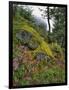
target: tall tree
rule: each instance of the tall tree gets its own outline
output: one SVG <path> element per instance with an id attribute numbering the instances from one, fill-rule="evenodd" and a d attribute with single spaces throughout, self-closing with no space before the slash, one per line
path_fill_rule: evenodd
<path id="1" fill-rule="evenodd" d="M 39 10 L 43 12 L 42 15 L 43 17 L 47 19 L 48 23 L 48 28 L 49 34 L 51 32 L 50 19 L 50 6 L 48 6 L 43 9 L 38 8 L 41 9 Z"/>
<path id="2" fill-rule="evenodd" d="M 63 47 L 65 46 L 65 8 L 63 7 L 54 7 L 51 11 L 51 15 L 54 19 L 54 24 L 53 35 L 57 42 Z"/>
<path id="3" fill-rule="evenodd" d="M 65 8 L 63 7 L 54 7 L 49 6 L 45 7 L 45 9 L 43 11 L 43 12 L 42 16 L 47 18 L 48 22 L 49 29 L 49 33 L 48 36 L 51 37 L 50 40 L 52 38 L 54 41 L 58 43 L 63 47 L 65 46 Z M 51 28 L 50 23 L 50 19 L 52 19 L 53 18 L 54 25 L 52 26 L 54 27 L 53 30 L 52 35 L 50 32 Z"/>
<path id="4" fill-rule="evenodd" d="M 47 16 L 48 22 L 49 30 L 49 34 L 51 30 L 50 29 L 50 17 L 49 10 L 49 6 L 47 6 Z"/>

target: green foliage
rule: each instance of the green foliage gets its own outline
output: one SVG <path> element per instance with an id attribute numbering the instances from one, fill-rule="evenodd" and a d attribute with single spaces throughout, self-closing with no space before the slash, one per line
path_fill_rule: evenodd
<path id="1" fill-rule="evenodd" d="M 13 76 L 14 74 L 14 81 L 17 77 L 18 81 L 20 78 L 21 80 L 23 76 L 25 71 L 25 66 L 24 65 L 20 65 L 20 67 L 15 71 L 14 72 Z"/>
<path id="2" fill-rule="evenodd" d="M 66 13 L 65 9 L 66 11 L 65 7 L 49 7 L 51 6 L 47 7 L 49 6 L 45 7 L 45 9 L 41 9 L 39 10 L 43 12 L 42 15 L 42 16 L 46 18 L 47 16 L 48 20 L 49 32 L 48 39 L 50 40 L 48 40 L 50 44 L 52 41 L 57 41 L 61 46 L 62 47 L 64 48 L 65 46 L 65 11 Z M 52 18 L 54 22 L 53 27 L 53 31 L 51 35 L 50 31 L 50 26 L 51 28 L 50 24 L 50 20 L 52 20 Z"/>
<path id="3" fill-rule="evenodd" d="M 52 8 L 55 10 L 51 13 L 52 17 L 54 17 L 54 22 L 53 35 L 55 36 L 53 36 L 59 44 L 63 47 L 65 46 L 65 8 L 61 7 L 56 7 Z M 57 34 L 56 35 L 56 33 L 57 33 Z"/>
<path id="4" fill-rule="evenodd" d="M 23 85 L 21 86 L 28 85 L 29 85 L 29 81 L 25 80 L 24 79 L 25 72 L 26 68 L 25 70 L 25 65 L 20 65 L 20 66 L 17 70 L 13 72 L 13 80 L 16 84 L 16 85 L 20 86 Z"/>
<path id="5" fill-rule="evenodd" d="M 19 86 L 24 86 L 29 85 L 29 81 L 25 80 L 19 80 L 18 85 Z"/>
<path id="6" fill-rule="evenodd" d="M 62 20 L 60 20 L 59 24 L 57 23 L 58 21 L 58 13 L 60 10 L 61 14 L 61 15 L 59 15 L 60 16 L 62 16 L 62 10 L 61 12 L 61 10 L 57 8 L 58 11 L 57 12 L 55 8 L 55 12 L 54 12 L 52 11 L 51 17 L 55 17 L 55 19 L 54 29 L 53 33 L 49 33 L 43 30 L 46 29 L 42 26 L 44 25 L 40 26 L 41 29 L 40 29 L 31 23 L 32 19 L 31 15 L 32 11 L 28 10 L 28 8 L 15 6 L 14 10 L 12 11 L 14 11 L 13 24 L 13 58 L 19 57 L 18 58 L 20 61 L 20 57 L 22 62 L 19 64 L 19 68 L 17 70 L 13 71 L 13 81 L 14 81 L 16 85 L 25 86 L 23 85 L 38 84 L 44 84 L 57 83 L 61 83 L 65 82 L 65 75 L 64 64 L 62 61 L 60 64 L 61 58 L 64 60 L 64 56 L 63 58 L 64 53 L 62 53 L 65 49 L 61 47 L 61 45 L 57 42 L 61 41 L 60 42 L 63 40 L 60 41 L 59 38 L 60 40 L 61 36 L 64 41 L 63 34 L 64 36 L 64 27 L 62 22 L 63 20 L 64 21 L 62 17 Z M 29 42 L 27 43 L 30 45 L 26 47 L 32 46 L 37 42 L 39 44 L 37 48 L 34 50 L 28 49 L 30 50 L 19 49 L 20 46 L 25 45 L 21 43 L 16 37 L 16 34 L 20 31 L 25 31 L 31 34 L 32 36 Z M 44 60 L 38 61 L 33 57 L 39 52 L 43 52 L 46 56 L 47 54 L 47 56 L 49 60 Z M 55 54 L 57 55 L 58 52 L 59 58 L 55 59 Z M 57 65 L 57 60 L 60 63 L 58 64 Z M 55 13 L 55 16 L 53 14 Z"/>
<path id="7" fill-rule="evenodd" d="M 17 16 L 20 16 L 28 20 L 32 21 L 33 18 L 32 13 L 32 9 L 29 9 L 29 7 L 23 6 L 14 5 L 13 8 L 13 16 L 17 18 L 19 17 Z"/>
<path id="8" fill-rule="evenodd" d="M 52 50 L 57 53 L 61 53 L 62 51 L 61 46 L 56 43 L 52 43 L 51 46 Z"/>
<path id="9" fill-rule="evenodd" d="M 56 83 L 61 83 L 66 81 L 64 81 L 65 79 L 65 74 L 64 70 L 60 69 L 60 68 L 56 66 L 54 67 L 53 67 L 43 72 L 37 73 L 34 75 L 32 77 L 33 80 L 36 81 L 41 84 L 45 84 Z"/>

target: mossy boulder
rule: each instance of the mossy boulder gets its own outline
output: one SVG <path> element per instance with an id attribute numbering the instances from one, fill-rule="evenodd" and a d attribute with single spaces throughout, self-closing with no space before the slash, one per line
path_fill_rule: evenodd
<path id="1" fill-rule="evenodd" d="M 28 43 L 30 40 L 32 36 L 32 34 L 24 30 L 22 31 L 21 31 L 17 33 L 16 32 L 16 37 L 24 44 L 28 44 Z"/>
<path id="2" fill-rule="evenodd" d="M 38 48 L 39 44 L 36 40 L 33 39 L 32 38 L 28 44 L 28 47 L 33 50 L 37 48 Z"/>
<path id="3" fill-rule="evenodd" d="M 22 42 L 20 43 L 27 44 L 28 47 L 33 50 L 37 48 L 39 46 L 39 42 L 38 44 L 37 40 L 33 39 L 33 36 L 35 38 L 30 32 L 24 31 L 20 31 L 20 32 L 16 34 L 16 37 Z"/>
<path id="4" fill-rule="evenodd" d="M 45 60 L 49 61 L 51 59 L 43 52 L 38 52 L 35 57 L 36 59 L 37 60 L 42 61 L 40 60 Z"/>

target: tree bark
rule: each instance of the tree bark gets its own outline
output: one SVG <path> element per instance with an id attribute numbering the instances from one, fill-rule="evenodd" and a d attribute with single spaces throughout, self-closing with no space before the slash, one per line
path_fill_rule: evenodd
<path id="1" fill-rule="evenodd" d="M 47 17 L 48 21 L 49 31 L 50 34 L 50 21 L 49 10 L 49 6 L 47 6 Z"/>

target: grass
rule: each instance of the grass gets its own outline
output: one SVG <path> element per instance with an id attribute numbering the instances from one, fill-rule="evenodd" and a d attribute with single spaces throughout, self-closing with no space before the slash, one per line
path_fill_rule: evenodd
<path id="1" fill-rule="evenodd" d="M 22 61 L 21 61 L 17 70 L 13 71 L 13 85 L 15 86 L 19 85 L 21 86 L 25 85 L 38 84 L 44 84 L 57 83 L 61 83 L 65 82 L 65 69 L 64 64 L 61 65 L 63 66 L 62 68 L 60 63 L 60 65 L 57 64 L 57 60 L 60 61 L 62 57 L 62 61 L 63 59 L 62 63 L 64 61 L 64 59 L 61 47 L 60 46 L 55 44 L 56 43 L 50 44 L 49 43 L 44 41 L 44 38 L 32 27 L 33 26 L 28 23 L 30 22 L 25 19 L 20 17 L 15 19 L 13 19 L 13 59 L 17 57 L 20 58 L 21 58 Z M 36 49 L 32 51 L 33 50 L 30 50 L 26 52 L 25 52 L 19 48 L 21 45 L 21 43 L 17 40 L 16 35 L 17 31 L 18 32 L 24 30 L 25 30 L 29 32 L 33 35 L 33 39 L 38 41 L 39 43 L 39 47 Z M 44 60 L 39 62 L 36 62 L 38 61 L 34 59 L 34 55 L 35 56 L 37 52 L 44 52 L 50 59 L 50 61 L 48 62 Z M 61 53 L 61 55 L 58 59 L 58 56 L 56 60 L 55 58 L 55 54 L 56 55 L 56 57 L 58 52 L 60 56 Z M 59 52 L 54 51 L 56 50 Z M 25 61 L 26 59 L 28 61 Z M 23 63 L 24 60 L 25 62 Z M 55 49 L 56 48 L 58 49 Z"/>
<path id="2" fill-rule="evenodd" d="M 41 84 L 45 83 L 44 84 L 58 83 L 63 83 L 65 79 L 64 72 L 65 71 L 57 67 L 54 67 L 47 70 L 47 71 L 34 74 L 32 79 L 35 81 L 39 80 L 37 81 Z"/>

